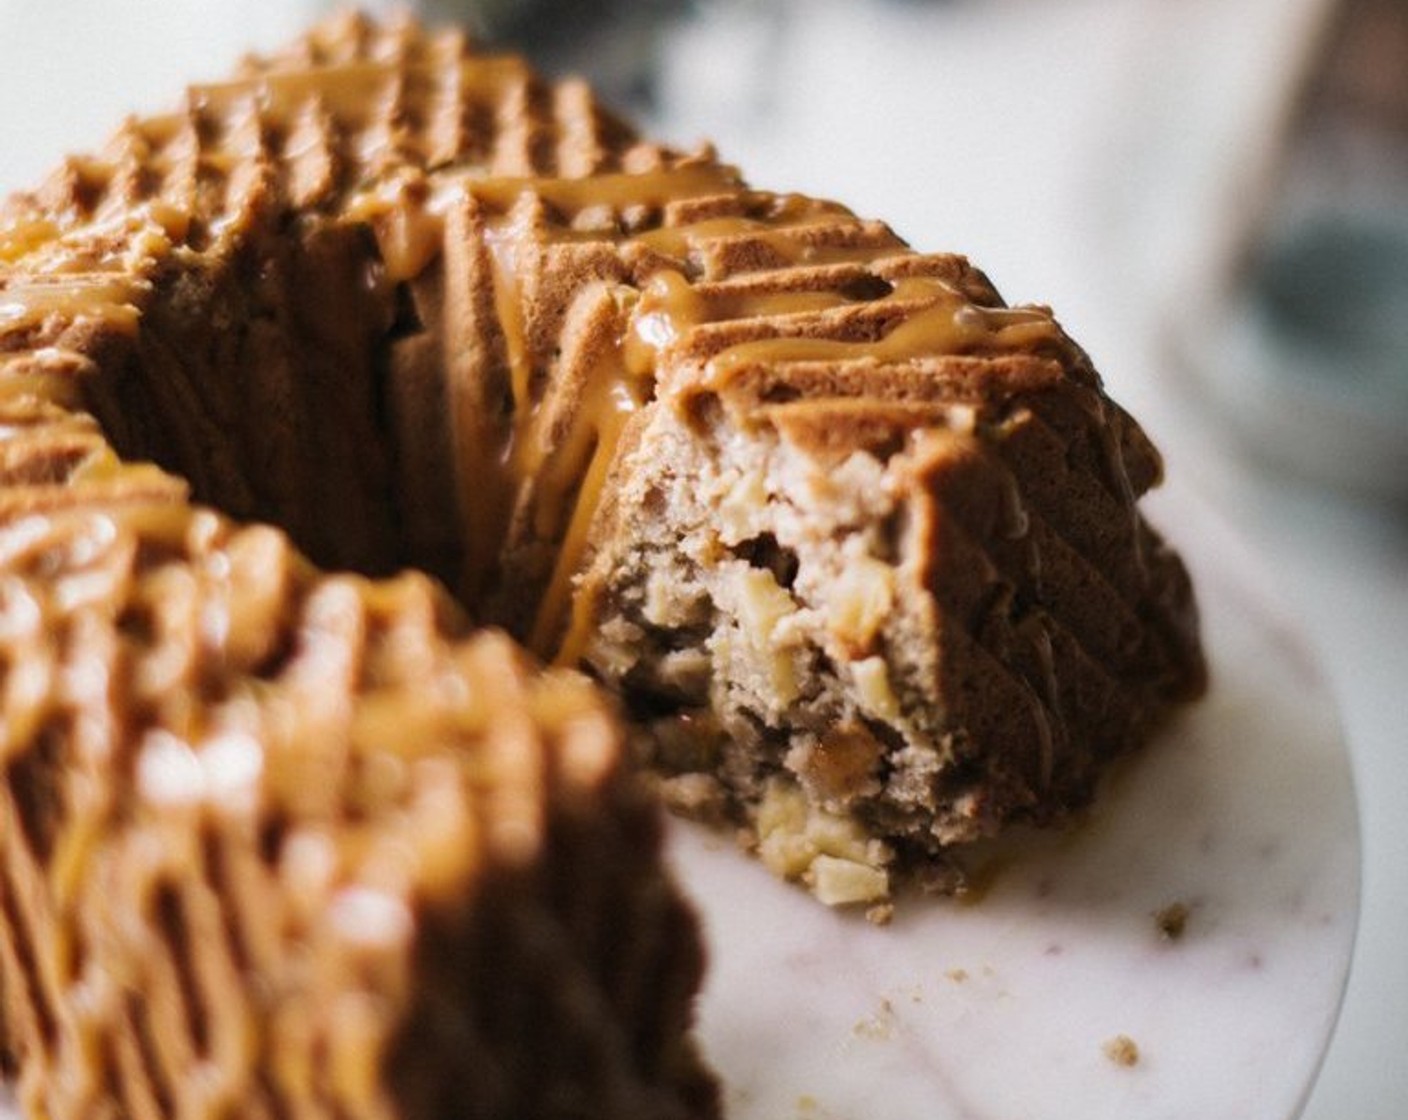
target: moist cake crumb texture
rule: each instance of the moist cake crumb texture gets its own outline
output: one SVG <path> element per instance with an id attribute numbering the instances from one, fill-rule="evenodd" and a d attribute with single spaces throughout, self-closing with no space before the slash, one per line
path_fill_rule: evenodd
<path id="1" fill-rule="evenodd" d="M 950 854 L 1014 821 L 1057 822 L 1088 801 L 1100 772 L 1204 686 L 1193 599 L 1185 569 L 1135 507 L 1163 470 L 1157 453 L 1045 307 L 1011 307 L 963 257 L 915 252 L 889 229 L 831 202 L 756 189 L 707 148 L 687 152 L 642 140 L 577 81 L 545 82 L 518 59 L 479 52 L 461 33 L 340 15 L 158 116 L 129 119 L 98 154 L 70 158 L 43 184 L 0 207 L 0 711 L 3 721 L 0 977 L 4 1053 L 33 1116 L 710 1117 L 718 1097 L 687 1036 L 702 961 L 693 920 L 662 872 L 655 812 L 628 771 L 639 765 L 679 809 L 743 829 L 764 864 L 827 902 L 885 914 L 900 882 L 954 883 Z M 560 667 L 541 674 L 515 644 Z"/>

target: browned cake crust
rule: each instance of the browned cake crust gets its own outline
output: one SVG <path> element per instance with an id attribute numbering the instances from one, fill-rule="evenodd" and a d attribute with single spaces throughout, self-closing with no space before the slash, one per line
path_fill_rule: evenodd
<path id="1" fill-rule="evenodd" d="M 1140 743 L 1171 705 L 1200 691 L 1203 673 L 1188 578 L 1134 507 L 1161 470 L 1155 451 L 1044 308 L 1009 308 L 961 257 L 914 253 L 887 228 L 832 203 L 752 189 L 708 150 L 686 153 L 641 141 L 576 82 L 543 83 L 518 59 L 475 54 L 461 35 L 340 16 L 224 83 L 193 88 L 178 112 L 128 121 L 100 154 L 70 159 L 46 184 L 0 210 L 0 567 L 6 763 L 0 962 L 7 1048 L 32 1109 L 57 1116 L 118 1115 L 711 1116 L 717 1103 L 684 1035 L 700 962 L 692 926 L 658 870 L 655 823 L 619 773 L 614 725 L 575 676 L 534 677 L 498 636 L 465 637 L 455 609 L 407 566 L 436 575 L 479 620 L 501 624 L 549 660 L 588 668 L 625 701 L 641 751 L 677 803 L 749 825 L 768 864 L 834 904 L 883 900 L 895 874 L 936 868 L 950 849 L 1019 819 L 1054 820 L 1086 800 L 1107 759 Z"/>
<path id="2" fill-rule="evenodd" d="M 652 283 L 642 300 L 671 323 L 656 359 L 661 405 L 635 418 L 611 481 L 577 615 L 595 626 L 585 654 L 603 678 L 616 683 L 647 728 L 642 744 L 676 802 L 702 814 L 722 812 L 751 826 L 767 864 L 834 903 L 883 900 L 896 871 L 951 885 L 947 854 L 1018 819 L 1050 824 L 1086 803 L 1109 760 L 1143 742 L 1173 704 L 1199 694 L 1205 681 L 1187 572 L 1134 507 L 1162 472 L 1159 457 L 1135 422 L 1104 395 L 1090 362 L 1041 308 L 1006 309 L 985 279 L 957 257 L 923 257 L 884 240 L 837 266 L 813 244 L 794 262 L 760 272 L 705 274 L 687 290 Z"/>
<path id="3" fill-rule="evenodd" d="M 470 259 L 484 260 L 473 203 L 447 214 L 448 268 L 378 200 L 423 197 L 425 164 L 455 162 L 497 175 L 533 175 L 540 157 L 583 174 L 618 159 L 605 118 L 598 146 L 583 93 L 547 91 L 515 60 L 469 62 L 462 39 L 347 19 L 317 29 L 264 77 L 193 90 L 180 113 L 127 123 L 101 155 L 71 159 L 40 191 L 8 200 L 0 224 L 0 652 L 5 771 L 0 790 L 0 1045 L 27 1115 L 57 1117 L 442 1117 L 688 1120 L 717 1116 L 717 1093 L 687 1035 L 703 963 L 695 921 L 663 873 L 657 806 L 624 769 L 620 721 L 580 674 L 538 672 L 502 633 L 469 631 L 459 606 L 425 576 L 323 575 L 266 518 L 324 564 L 381 575 L 411 562 L 456 578 L 470 527 L 448 523 L 458 500 L 439 364 L 474 362 L 463 314 L 443 338 L 419 325 L 462 294 Z M 525 133 L 539 98 L 556 98 L 584 137 L 543 144 Z M 499 415 L 475 397 L 470 426 Z"/>
<path id="4" fill-rule="evenodd" d="M 659 815 L 623 772 L 617 723 L 581 677 L 538 673 L 504 636 L 486 630 L 461 641 L 457 610 L 431 582 L 414 574 L 382 582 L 316 573 L 274 528 L 239 528 L 208 510 L 136 500 L 55 511 L 7 527 L 3 592 L 7 743 L 0 935 L 4 1047 L 26 1116 L 696 1117 L 714 1115 L 713 1090 L 685 1037 L 702 962 L 693 922 L 659 865 Z"/>

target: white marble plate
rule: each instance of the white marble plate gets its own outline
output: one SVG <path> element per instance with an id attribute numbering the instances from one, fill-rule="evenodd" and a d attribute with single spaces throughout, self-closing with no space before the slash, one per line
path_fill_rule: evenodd
<path id="1" fill-rule="evenodd" d="M 1214 683 L 1209 696 L 1112 780 L 1086 823 L 1070 833 L 1025 836 L 1001 855 L 1001 869 L 977 904 L 919 898 L 901 906 L 890 927 L 872 927 L 858 914 L 832 913 L 770 876 L 718 836 L 686 825 L 673 829 L 674 854 L 704 913 L 713 959 L 700 1019 L 708 1056 L 726 1081 L 730 1120 L 1286 1120 L 1300 1111 L 1336 1020 L 1352 948 L 1358 901 L 1357 817 L 1347 754 L 1325 683 L 1284 617 L 1266 600 L 1236 540 L 1208 513 L 1187 501 L 1160 495 L 1155 517 L 1189 556 L 1200 594 Z M 1156 915 L 1180 903 L 1189 913 L 1181 938 L 1163 937 Z M 1121 1037 L 1137 1047 L 1137 1062 L 1122 1065 L 1110 1052 Z"/>
<path id="2" fill-rule="evenodd" d="M 673 853 L 705 917 L 713 964 L 701 1008 L 701 1029 L 709 1057 L 725 1080 L 730 1120 L 1290 1120 L 1309 1089 L 1336 1017 L 1352 948 L 1358 897 L 1357 817 L 1347 756 L 1325 685 L 1292 629 L 1262 595 L 1236 541 L 1204 510 L 1160 495 L 1159 521 L 1179 541 L 1195 569 L 1215 679 L 1208 698 L 1116 777 L 1085 824 L 1073 832 L 1024 836 L 993 857 L 1002 866 L 977 904 L 911 899 L 887 928 L 870 927 L 860 915 L 834 913 L 774 879 L 717 835 L 682 824 L 672 827 Z M 1179 902 L 1189 908 L 1185 933 L 1173 942 L 1161 936 L 1155 915 Z M 1133 1066 L 1113 1061 L 1106 1046 L 1123 1035 L 1139 1050 Z M 2 1099 L 0 1120 L 18 1120 L 11 1101 Z"/>

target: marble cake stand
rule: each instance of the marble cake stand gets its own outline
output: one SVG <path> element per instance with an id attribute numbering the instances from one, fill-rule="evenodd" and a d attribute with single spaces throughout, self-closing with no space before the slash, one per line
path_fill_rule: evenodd
<path id="1" fill-rule="evenodd" d="M 901 905 L 891 926 L 876 929 L 856 914 L 832 913 L 776 882 L 719 836 L 684 824 L 673 827 L 673 853 L 704 914 L 714 955 L 700 1019 L 708 1055 L 726 1081 L 731 1120 L 1287 1120 L 1302 1108 L 1337 1017 L 1356 927 L 1359 859 L 1356 807 L 1348 758 L 1327 687 L 1282 613 L 1259 593 L 1256 571 L 1231 533 L 1189 500 L 1160 494 L 1155 516 L 1188 555 L 1200 594 L 1214 683 L 1209 696 L 1113 778 L 1089 819 L 1070 833 L 1023 836 L 990 855 L 995 871 L 977 903 L 918 898 Z M 1167 935 L 1182 913 L 1181 936 Z"/>
<path id="2" fill-rule="evenodd" d="M 726 1081 L 729 1120 L 1288 1120 L 1300 1111 L 1333 1028 L 1350 959 L 1358 901 L 1357 817 L 1347 755 L 1325 685 L 1285 619 L 1257 591 L 1255 569 L 1212 516 L 1186 502 L 1163 499 L 1159 512 L 1192 563 L 1201 598 L 1214 678 L 1211 695 L 1115 777 L 1087 821 L 1070 833 L 1026 835 L 989 853 L 990 884 L 976 903 L 910 899 L 887 928 L 870 927 L 860 915 L 833 913 L 774 879 L 718 835 L 678 823 L 671 828 L 672 853 L 704 916 L 713 956 L 701 1007 L 701 1029 L 709 1057 Z M 1180 937 L 1166 935 L 1174 908 L 1187 912 Z M 0 1098 L 0 1120 L 18 1120 L 8 1096 Z"/>

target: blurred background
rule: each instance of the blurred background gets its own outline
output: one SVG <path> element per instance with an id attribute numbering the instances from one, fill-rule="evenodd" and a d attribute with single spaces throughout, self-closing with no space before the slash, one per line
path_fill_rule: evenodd
<path id="1" fill-rule="evenodd" d="M 707 137 L 757 185 L 829 196 L 888 222 L 919 248 L 964 251 L 988 272 L 1011 302 L 1045 301 L 1095 358 L 1114 395 L 1139 415 L 1166 453 L 1173 485 L 1198 492 L 1254 554 L 1267 586 L 1315 649 L 1339 704 L 1359 791 L 1364 841 L 1364 892 L 1359 944 L 1341 1024 L 1305 1115 L 1310 1120 L 1399 1120 L 1408 1113 L 1408 596 L 1408 0 L 425 0 L 427 15 L 468 20 L 482 38 L 522 48 L 548 70 L 584 72 L 653 133 L 686 145 Z M 52 0 L 0 0 L 0 39 L 8 48 L 0 84 L 0 189 L 30 186 L 65 152 L 97 146 L 125 112 L 170 105 L 185 81 L 219 76 L 245 49 L 274 47 L 327 5 L 299 0 Z"/>

